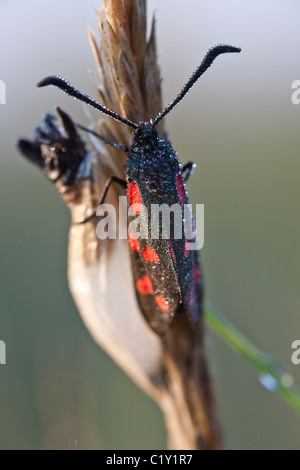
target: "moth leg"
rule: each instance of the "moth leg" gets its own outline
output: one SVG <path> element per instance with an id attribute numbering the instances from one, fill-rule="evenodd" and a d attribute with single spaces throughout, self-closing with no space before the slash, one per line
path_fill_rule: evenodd
<path id="1" fill-rule="evenodd" d="M 112 183 L 117 183 L 121 186 L 125 188 L 127 187 L 127 182 L 115 176 L 111 176 L 107 181 L 100 199 L 98 206 L 102 205 L 104 202 L 106 198 L 109 189 Z M 89 221 L 96 216 L 96 209 L 93 213 L 81 221 L 79 222 L 73 222 L 73 225 L 80 225 L 85 223 Z"/>
<path id="2" fill-rule="evenodd" d="M 129 151 L 128 147 L 113 141 L 102 136 L 96 132 L 77 123 L 77 124 L 74 125 L 81 130 L 89 133 L 93 135 L 106 144 L 111 146 L 115 148 L 118 148 L 123 150 L 127 153 Z"/>
<path id="3" fill-rule="evenodd" d="M 185 183 L 193 173 L 196 167 L 196 164 L 193 162 L 189 161 L 183 166 L 182 170 L 182 174 L 184 181 Z"/>

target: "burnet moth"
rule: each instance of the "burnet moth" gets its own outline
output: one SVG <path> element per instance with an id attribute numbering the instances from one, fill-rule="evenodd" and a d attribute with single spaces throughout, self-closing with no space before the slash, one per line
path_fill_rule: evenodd
<path id="1" fill-rule="evenodd" d="M 113 176 L 108 179 L 99 204 L 103 203 L 110 186 L 114 182 L 126 187 L 129 212 L 131 216 L 130 221 L 137 217 L 141 218 L 141 224 L 149 230 L 149 220 L 143 220 L 143 206 L 147 218 L 150 213 L 152 205 L 160 206 L 164 203 L 168 206 L 179 205 L 183 214 L 184 206 L 189 204 L 188 195 L 185 184 L 195 165 L 191 163 L 182 166 L 170 142 L 159 137 L 156 127 L 160 120 L 168 114 L 184 97 L 195 83 L 219 55 L 225 53 L 238 53 L 242 49 L 227 45 L 217 45 L 208 51 L 203 60 L 174 100 L 154 118 L 148 122 L 134 123 L 103 106 L 91 98 L 77 90 L 61 77 L 49 76 L 38 83 L 38 87 L 53 85 L 70 95 L 90 105 L 105 114 L 133 129 L 131 144 L 129 148 L 106 139 L 90 130 L 78 125 L 81 129 L 92 133 L 109 145 L 122 149 L 127 154 L 126 169 L 126 181 Z M 157 334 L 162 335 L 169 329 L 176 315 L 186 314 L 192 324 L 199 321 L 202 312 L 203 292 L 203 285 L 199 255 L 196 250 L 188 250 L 186 246 L 187 240 L 182 229 L 182 238 L 174 238 L 174 219 L 170 219 L 170 238 L 163 238 L 160 230 L 159 238 L 153 238 L 150 233 L 145 237 L 138 238 L 135 233 L 128 233 L 135 287 L 140 308 L 147 322 Z M 83 223 L 95 217 L 94 213 L 79 223 Z M 184 230 L 184 216 L 181 221 Z"/>

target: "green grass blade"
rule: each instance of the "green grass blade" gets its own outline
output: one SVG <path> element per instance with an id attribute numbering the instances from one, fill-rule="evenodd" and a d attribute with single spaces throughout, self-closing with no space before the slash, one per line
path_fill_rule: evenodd
<path id="1" fill-rule="evenodd" d="M 294 411 L 300 414 L 300 391 L 294 384 L 293 378 L 287 369 L 275 358 L 261 351 L 254 345 L 231 324 L 226 318 L 210 305 L 206 303 L 205 312 L 206 321 L 209 325 L 232 349 L 245 358 L 255 367 L 259 374 L 260 381 L 265 388 L 277 394 L 286 402 L 291 406 Z"/>

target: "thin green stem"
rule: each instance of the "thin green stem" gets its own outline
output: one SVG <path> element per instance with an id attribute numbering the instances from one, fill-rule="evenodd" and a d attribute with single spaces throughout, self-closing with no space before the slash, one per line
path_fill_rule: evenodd
<path id="1" fill-rule="evenodd" d="M 277 394 L 292 407 L 294 411 L 300 414 L 300 392 L 298 388 L 293 385 L 293 379 L 287 369 L 271 356 L 262 352 L 255 346 L 243 335 L 222 315 L 214 308 L 207 303 L 205 310 L 205 316 L 208 323 L 213 330 L 235 351 L 246 358 L 258 371 L 261 383 L 269 390 Z"/>

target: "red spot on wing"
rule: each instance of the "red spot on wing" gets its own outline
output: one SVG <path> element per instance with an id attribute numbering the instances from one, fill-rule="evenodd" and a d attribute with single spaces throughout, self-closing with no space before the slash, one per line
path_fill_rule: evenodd
<path id="1" fill-rule="evenodd" d="M 157 295 L 155 297 L 155 301 L 158 306 L 162 312 L 167 312 L 169 309 L 169 303 L 163 296 Z"/>
<path id="2" fill-rule="evenodd" d="M 189 301 L 189 306 L 193 306 L 194 303 L 196 299 L 196 285 L 201 281 L 202 277 L 202 275 L 200 267 L 197 264 L 194 268 L 194 274 L 193 285 L 190 296 Z"/>
<path id="3" fill-rule="evenodd" d="M 195 291 L 195 285 L 194 285 L 191 292 L 188 304 L 190 305 L 188 306 L 193 306 L 194 303 L 196 298 Z"/>
<path id="4" fill-rule="evenodd" d="M 200 268 L 197 264 L 194 269 L 194 281 L 196 285 L 202 278 L 202 276 Z"/>
<path id="5" fill-rule="evenodd" d="M 147 248 L 143 250 L 142 254 L 145 260 L 151 262 L 158 262 L 160 258 L 159 259 L 159 255 L 150 247 L 147 247 Z"/>
<path id="6" fill-rule="evenodd" d="M 170 240 L 168 240 L 171 254 L 173 261 L 175 261 L 175 255 L 172 244 Z"/>
<path id="7" fill-rule="evenodd" d="M 177 193 L 179 197 L 181 204 L 184 205 L 186 201 L 186 195 L 184 186 L 184 182 L 181 174 L 177 172 L 176 177 L 176 185 Z"/>
<path id="8" fill-rule="evenodd" d="M 131 182 L 128 187 L 127 189 L 127 193 L 130 203 L 132 210 L 135 214 L 139 215 L 141 214 L 142 206 L 142 199 L 138 186 L 135 182 Z"/>
<path id="9" fill-rule="evenodd" d="M 140 246 L 139 241 L 134 234 L 129 234 L 129 243 L 132 250 L 135 251 L 139 252 L 140 250 Z"/>
<path id="10" fill-rule="evenodd" d="M 150 276 L 144 276 L 140 278 L 139 278 L 136 283 L 136 287 L 138 292 L 143 295 L 148 295 L 153 293 L 153 288 L 151 280 L 149 277 Z"/>

